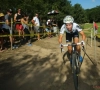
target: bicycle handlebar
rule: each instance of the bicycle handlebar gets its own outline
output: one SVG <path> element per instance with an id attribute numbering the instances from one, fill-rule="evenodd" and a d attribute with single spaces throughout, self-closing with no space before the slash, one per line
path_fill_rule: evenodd
<path id="1" fill-rule="evenodd" d="M 63 48 L 65 46 L 79 45 L 82 45 L 83 50 L 84 48 L 84 46 L 82 42 L 78 42 L 80 43 L 75 43 L 65 44 L 61 44 L 61 53 Z"/>
<path id="2" fill-rule="evenodd" d="M 62 44 L 62 46 L 68 46 L 72 45 L 70 46 L 75 45 L 82 45 L 82 43 L 80 42 L 78 43 L 74 44 L 76 43 L 66 44 Z"/>

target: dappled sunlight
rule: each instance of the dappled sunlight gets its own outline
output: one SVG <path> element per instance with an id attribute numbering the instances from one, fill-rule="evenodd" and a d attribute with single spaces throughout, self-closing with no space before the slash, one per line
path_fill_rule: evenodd
<path id="1" fill-rule="evenodd" d="M 55 54 L 51 53 L 50 52 L 48 56 L 48 54 L 43 57 L 41 54 L 38 53 L 41 53 L 42 49 L 41 48 L 39 52 L 33 52 L 36 54 L 30 53 L 32 54 L 28 53 L 27 55 L 24 54 L 28 52 L 21 53 L 23 54 L 21 56 L 18 56 L 18 52 L 16 57 L 16 53 L 14 56 L 9 57 L 5 60 L 4 60 L 5 62 L 0 61 L 1 67 L 0 72 L 4 73 L 0 76 L 1 79 L 2 77 L 3 83 L 4 84 L 6 83 L 14 83 L 12 84 L 16 83 L 17 85 L 16 89 L 17 89 L 24 86 L 25 87 L 27 83 L 28 83 L 27 87 L 33 84 L 36 84 L 32 87 L 38 88 L 36 87 L 42 88 L 46 85 L 45 89 L 46 88 L 50 88 L 52 83 L 53 85 L 56 82 L 61 81 L 61 78 L 59 74 L 59 66 L 61 65 L 60 62 L 62 61 L 59 61 Z M 12 81 L 11 82 L 7 81 L 4 80 L 5 76 L 7 78 L 6 76 L 10 75 L 9 76 L 13 75 L 11 76 L 13 77 L 9 77 L 9 79 L 12 78 Z M 8 64 L 7 67 L 5 67 L 6 62 L 8 62 L 9 60 L 10 67 Z M 8 84 L 7 85 L 6 87 L 10 87 L 9 88 L 13 89 L 16 87 L 10 86 L 11 87 L 7 86 L 10 85 Z M 8 68 L 10 69 L 5 72 L 6 68 Z M 2 69 L 3 67 L 4 69 L 4 70 Z M 43 50 L 45 50 L 44 48 Z M 4 63 L 4 67 L 3 65 Z M 27 88 L 25 89 L 27 90 Z M 18 71 L 15 71 L 16 70 Z M 66 77 L 65 78 L 66 80 Z"/>
<path id="2" fill-rule="evenodd" d="M 0 59 L 0 82 L 1 80 L 0 86 L 1 90 L 8 90 L 9 87 L 9 90 L 74 90 L 73 76 L 72 73 L 70 63 L 67 56 L 66 55 L 67 53 L 65 52 L 61 53 L 59 48 L 58 47 L 54 48 L 54 46 L 55 44 L 56 46 L 57 42 L 55 42 L 56 39 L 52 38 L 54 39 L 54 42 L 52 40 L 48 43 L 52 45 L 49 47 L 47 46 L 49 45 L 43 45 L 45 44 L 49 41 L 48 40 L 44 40 L 44 44 L 41 46 L 40 44 L 41 40 L 40 42 L 36 42 L 32 47 L 26 48 L 25 46 L 20 49 L 14 50 L 10 52 L 8 51 L 1 55 L 3 57 L 1 58 Z M 81 71 L 79 75 L 79 89 L 82 90 L 95 90 L 95 88 L 93 88 L 93 85 L 99 85 L 100 81 L 100 73 L 99 68 L 100 64 L 98 63 L 98 65 L 96 66 L 85 56 L 84 60 L 81 67 Z M 90 57 L 93 58 L 93 53 L 89 53 Z M 92 52 L 92 51 L 89 46 L 89 48 L 88 52 Z M 66 61 L 64 64 L 63 59 L 67 60 Z M 95 62 L 99 62 L 98 60 L 93 61 Z M 54 44 L 53 46 L 52 44 L 53 42 Z M 6 57 L 4 57 L 5 55 L 6 53 Z M 99 55 L 98 58 L 100 58 Z M 65 57 L 64 55 L 65 53 Z M 54 49 L 51 49 L 52 48 Z M 66 51 L 66 48 L 65 49 Z"/>
<path id="3" fill-rule="evenodd" d="M 100 71 L 97 66 L 92 63 L 88 58 L 86 58 L 81 68 L 81 71 L 80 76 L 83 81 L 84 82 L 88 84 L 88 85 L 92 85 L 91 86 L 100 84 Z"/>

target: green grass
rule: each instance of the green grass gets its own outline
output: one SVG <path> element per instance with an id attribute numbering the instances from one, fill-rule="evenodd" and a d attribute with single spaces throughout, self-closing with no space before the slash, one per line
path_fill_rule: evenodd
<path id="1" fill-rule="evenodd" d="M 86 35 L 86 36 L 90 36 L 91 34 L 91 30 L 93 27 L 93 23 L 84 23 L 86 24 L 82 24 L 81 26 Z M 98 26 L 98 32 L 97 36 L 100 37 L 100 23 L 96 23 Z M 92 33 L 94 33 L 93 31 Z"/>

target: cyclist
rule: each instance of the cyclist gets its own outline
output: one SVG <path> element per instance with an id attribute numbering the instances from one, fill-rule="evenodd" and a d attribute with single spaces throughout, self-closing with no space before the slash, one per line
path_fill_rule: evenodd
<path id="1" fill-rule="evenodd" d="M 84 43 L 85 38 L 86 38 L 84 33 L 78 24 L 74 22 L 74 18 L 71 16 L 70 15 L 66 16 L 63 20 L 63 24 L 64 23 L 61 28 L 60 31 L 59 40 L 58 40 L 61 47 L 62 43 L 62 40 L 64 32 L 66 32 L 66 43 L 71 43 L 72 42 L 72 38 L 73 38 L 73 42 L 76 43 L 80 42 L 79 41 L 79 34 L 81 34 L 82 38 L 82 39 L 81 43 L 82 41 L 84 46 L 85 42 Z M 80 62 L 84 61 L 83 60 L 80 53 L 80 47 L 79 44 L 76 48 L 76 49 L 80 55 Z M 71 55 L 72 49 L 72 47 L 70 46 L 68 46 L 68 51 L 69 55 Z M 70 59 L 71 59 L 71 58 L 70 57 Z"/>

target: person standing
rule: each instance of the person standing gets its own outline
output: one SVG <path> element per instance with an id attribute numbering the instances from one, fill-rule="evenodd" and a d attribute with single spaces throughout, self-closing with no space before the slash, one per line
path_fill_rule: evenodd
<path id="1" fill-rule="evenodd" d="M 5 24 L 3 24 L 2 28 L 5 33 L 10 35 L 11 34 L 13 33 L 13 30 L 11 30 L 11 23 L 12 13 L 12 9 L 8 9 L 7 12 L 7 13 L 4 17 Z M 17 48 L 15 44 L 14 43 L 14 39 L 11 35 L 10 37 L 9 35 L 10 41 L 12 44 L 13 45 L 13 49 L 16 48 Z"/>
<path id="2" fill-rule="evenodd" d="M 51 38 L 51 34 L 52 24 L 50 19 L 48 19 L 46 23 L 47 26 L 46 31 L 48 33 L 48 37 Z"/>
<path id="3" fill-rule="evenodd" d="M 54 18 L 52 21 L 53 32 L 56 36 L 58 27 L 57 25 L 57 22 Z"/>
<path id="4" fill-rule="evenodd" d="M 98 30 L 98 24 L 97 26 L 96 22 L 93 21 L 93 28 L 96 35 Z"/>
<path id="5" fill-rule="evenodd" d="M 0 26 L 0 35 L 3 35 L 2 25 L 4 24 L 2 24 L 4 21 L 4 14 L 2 13 L 0 13 L 0 23 L 1 21 Z M 0 37 L 0 52 L 4 51 L 3 50 L 3 45 L 4 41 L 3 43 L 3 37 Z"/>
<path id="6" fill-rule="evenodd" d="M 29 16 L 25 14 L 23 14 L 21 20 L 21 24 L 23 25 L 23 29 L 25 33 L 26 34 L 30 34 L 28 23 L 29 19 Z M 26 36 L 27 45 L 30 46 L 31 46 L 31 40 L 30 36 Z"/>
<path id="7" fill-rule="evenodd" d="M 38 14 L 35 14 L 35 15 L 31 21 L 33 23 L 35 32 L 37 33 L 37 39 L 40 40 L 40 31 L 39 26 L 40 28 L 40 22 L 38 16 Z"/>
<path id="8" fill-rule="evenodd" d="M 21 15 L 21 9 L 18 9 L 17 13 L 14 15 L 14 19 L 15 25 L 16 30 L 18 30 L 19 36 L 20 38 L 21 34 L 23 34 L 23 28 L 21 22 L 22 13 Z"/>

